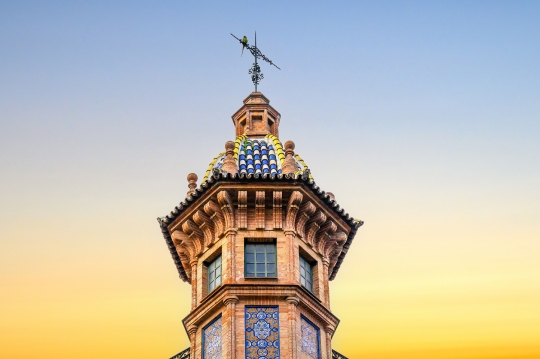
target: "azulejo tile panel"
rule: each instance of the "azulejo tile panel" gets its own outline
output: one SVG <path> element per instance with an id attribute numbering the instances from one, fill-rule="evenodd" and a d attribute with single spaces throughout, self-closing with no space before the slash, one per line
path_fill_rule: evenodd
<path id="1" fill-rule="evenodd" d="M 279 312 L 278 307 L 252 307 L 246 306 L 245 311 L 245 317 L 246 359 L 279 359 L 280 346 L 279 337 Z"/>
<path id="2" fill-rule="evenodd" d="M 221 315 L 203 329 L 203 359 L 222 359 L 222 319 Z"/>
<path id="3" fill-rule="evenodd" d="M 320 332 L 318 328 L 305 318 L 302 315 L 301 320 L 301 359 L 320 359 Z"/>

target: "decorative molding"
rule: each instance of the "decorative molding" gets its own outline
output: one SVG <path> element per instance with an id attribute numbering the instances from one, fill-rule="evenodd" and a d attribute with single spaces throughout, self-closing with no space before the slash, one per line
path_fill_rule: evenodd
<path id="1" fill-rule="evenodd" d="M 259 229 L 265 229 L 265 191 L 256 191 L 255 208 L 255 216 L 256 228 Z"/>
<path id="2" fill-rule="evenodd" d="M 204 246 L 205 248 L 209 247 L 214 244 L 214 224 L 206 214 L 203 211 L 199 210 L 193 215 L 193 221 L 198 225 L 199 229 L 203 232 L 204 236 Z"/>
<path id="3" fill-rule="evenodd" d="M 327 217 L 323 212 L 319 210 L 313 215 L 306 225 L 306 230 L 305 241 L 314 248 L 315 246 L 315 236 L 317 232 L 326 221 Z"/>
<path id="4" fill-rule="evenodd" d="M 326 257 L 330 260 L 329 267 L 329 271 L 331 274 L 338 262 L 340 254 L 342 253 L 344 245 L 346 244 L 348 237 L 346 233 L 342 231 L 338 231 L 333 235 L 331 237 L 331 241 L 325 247 L 324 252 Z"/>
<path id="5" fill-rule="evenodd" d="M 230 304 L 237 304 L 239 302 L 239 298 L 236 296 L 228 296 L 223 299 L 223 303 L 226 307 L 227 306 Z"/>
<path id="6" fill-rule="evenodd" d="M 329 220 L 320 228 L 315 237 L 315 245 L 317 252 L 322 254 L 324 257 L 324 249 L 327 243 L 332 240 L 330 236 L 334 234 L 338 227 L 333 221 Z"/>
<path id="7" fill-rule="evenodd" d="M 195 251 L 192 256 L 199 256 L 203 252 L 204 234 L 199 228 L 192 220 L 188 219 L 182 225 L 182 229 L 184 233 L 186 233 L 193 244 Z"/>
<path id="8" fill-rule="evenodd" d="M 285 222 L 285 230 L 295 230 L 295 224 L 297 215 L 300 209 L 300 205 L 302 201 L 303 197 L 302 193 L 299 191 L 293 191 L 290 196 L 287 206 Z"/>
<path id="9" fill-rule="evenodd" d="M 311 217 L 316 210 L 316 207 L 312 202 L 308 201 L 301 206 L 300 209 L 297 220 L 296 226 L 296 230 L 300 237 L 305 237 L 305 226 L 307 222 Z"/>
<path id="10" fill-rule="evenodd" d="M 238 228 L 245 229 L 247 228 L 247 191 L 238 191 L 238 216 L 237 214 L 238 222 Z"/>
<path id="11" fill-rule="evenodd" d="M 204 206 L 203 209 L 204 211 L 214 223 L 214 233 L 215 235 L 214 242 L 216 241 L 223 235 L 225 223 L 223 214 L 219 206 L 213 200 L 209 200 Z"/>
<path id="12" fill-rule="evenodd" d="M 276 229 L 280 229 L 282 228 L 283 220 L 282 191 L 273 191 L 273 228 Z"/>
<path id="13" fill-rule="evenodd" d="M 217 197 L 218 202 L 221 208 L 225 221 L 225 228 L 227 229 L 231 228 L 235 228 L 235 222 L 233 204 L 232 200 L 228 191 L 224 190 L 218 192 Z"/>

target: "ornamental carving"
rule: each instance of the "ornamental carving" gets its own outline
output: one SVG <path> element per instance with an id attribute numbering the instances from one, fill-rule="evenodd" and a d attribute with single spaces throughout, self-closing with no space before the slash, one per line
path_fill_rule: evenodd
<path id="1" fill-rule="evenodd" d="M 298 190 L 290 192 L 287 203 L 281 199 L 285 196 L 283 191 L 273 191 L 269 197 L 264 190 L 254 190 L 252 200 L 248 201 L 248 191 L 244 190 L 233 191 L 229 190 L 221 190 L 178 224 L 174 228 L 171 237 L 188 280 L 191 280 L 191 263 L 196 260 L 209 248 L 222 238 L 228 230 L 245 229 L 265 230 L 282 228 L 288 231 L 293 231 L 311 248 L 322 257 L 331 273 L 344 249 L 347 239 L 348 229 L 334 219 L 325 207 L 311 200 Z M 268 211 L 272 211 L 271 216 L 267 215 Z M 233 201 L 232 193 L 237 201 Z"/>

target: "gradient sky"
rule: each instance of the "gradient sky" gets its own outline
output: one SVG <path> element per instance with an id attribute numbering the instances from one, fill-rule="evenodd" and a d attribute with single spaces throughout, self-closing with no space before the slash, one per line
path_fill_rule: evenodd
<path id="1" fill-rule="evenodd" d="M 210 161 L 235 134 L 230 117 L 253 89 L 247 71 L 252 61 L 228 33 L 251 38 L 256 29 L 260 49 L 282 69 L 262 65 L 265 78 L 259 88 L 282 115 L 280 139 L 296 141 L 296 150 L 310 167 L 317 185 L 332 193 L 348 213 L 365 221 L 331 287 L 332 309 L 341 320 L 333 342 L 334 348 L 352 359 L 456 358 L 509 359 L 540 358 L 540 1 L 273 2 L 103 1 L 0 1 L 0 334 L 0 358 L 167 358 L 189 346 L 181 321 L 190 309 L 190 287 L 180 280 L 156 221 L 184 199 L 189 171 L 202 177 Z"/>

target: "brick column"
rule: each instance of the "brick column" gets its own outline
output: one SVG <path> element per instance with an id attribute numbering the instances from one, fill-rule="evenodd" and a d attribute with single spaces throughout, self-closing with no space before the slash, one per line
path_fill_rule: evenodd
<path id="1" fill-rule="evenodd" d="M 223 357 L 229 359 L 236 359 L 236 329 L 237 331 L 236 324 L 236 305 L 239 301 L 239 298 L 235 296 L 230 296 L 225 298 L 223 302 L 226 307 L 227 307 L 227 311 L 229 319 L 228 321 L 230 325 L 228 329 L 230 337 L 228 354 Z"/>
<path id="2" fill-rule="evenodd" d="M 298 350 L 296 342 L 297 342 L 297 331 L 296 308 L 299 303 L 299 299 L 296 297 L 287 297 L 286 300 L 289 305 L 289 323 L 290 337 L 291 359 L 297 359 L 297 350 Z"/>
<path id="3" fill-rule="evenodd" d="M 222 258 L 226 263 L 225 270 L 223 274 L 223 283 L 226 284 L 232 283 L 236 283 L 236 262 L 235 264 L 236 256 L 236 239 L 237 229 L 228 229 L 225 234 L 226 242 L 226 246 L 224 249 Z"/>
<path id="4" fill-rule="evenodd" d="M 331 341 L 335 328 L 334 328 L 330 326 L 326 326 L 325 328 L 326 334 L 326 341 L 327 357 L 328 359 L 332 359 L 332 354 Z"/>
<path id="5" fill-rule="evenodd" d="M 197 259 L 193 259 L 190 263 L 191 269 L 191 275 L 192 295 L 192 304 L 191 308 L 192 310 L 196 307 L 197 303 L 197 273 L 198 261 Z"/>
<path id="6" fill-rule="evenodd" d="M 286 238 L 286 242 L 288 249 L 288 268 L 288 276 L 287 280 L 290 282 L 295 282 L 295 276 L 297 272 L 295 269 L 295 265 L 297 261 L 295 254 L 295 244 L 294 246 L 295 230 L 285 230 L 284 233 Z"/>
<path id="7" fill-rule="evenodd" d="M 329 261 L 327 257 L 323 257 L 322 261 L 323 263 L 323 273 L 324 293 L 324 304 L 325 302 L 327 308 L 330 309 L 330 303 L 329 282 Z"/>
<path id="8" fill-rule="evenodd" d="M 196 359 L 196 335 L 198 327 L 196 326 L 192 326 L 188 329 L 188 333 L 190 340 L 190 358 Z"/>

